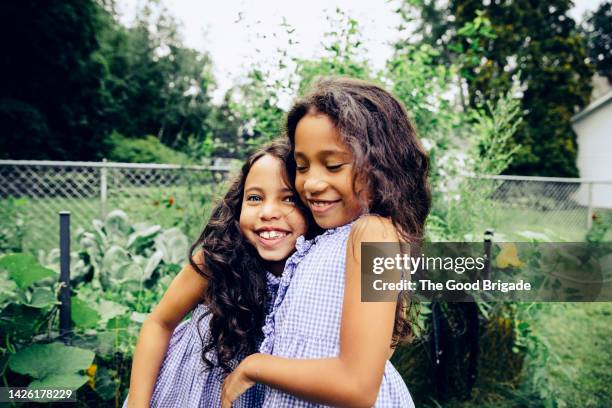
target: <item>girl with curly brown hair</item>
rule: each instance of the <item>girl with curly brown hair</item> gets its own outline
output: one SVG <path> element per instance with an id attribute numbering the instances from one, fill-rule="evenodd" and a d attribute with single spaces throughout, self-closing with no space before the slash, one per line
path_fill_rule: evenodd
<path id="1" fill-rule="evenodd" d="M 411 322 L 405 313 L 407 299 L 401 296 L 378 302 L 361 302 L 361 243 L 386 242 L 399 249 L 402 243 L 421 242 L 431 201 L 428 183 L 428 158 L 401 103 L 388 92 L 374 84 L 346 78 L 332 78 L 319 81 L 312 91 L 295 104 L 288 114 L 287 131 L 293 153 L 289 169 L 300 197 L 312 213 L 316 224 L 327 231 L 310 241 L 298 240 L 295 253 L 287 261 L 272 309 L 267 316 L 260 352 L 248 356 L 224 381 L 222 408 L 229 408 L 237 396 L 257 383 L 267 385 L 263 407 L 316 407 L 323 405 L 350 407 L 405 408 L 414 407 L 411 396 L 400 375 L 389 361 L 395 345 L 412 333 Z"/>
<path id="2" fill-rule="evenodd" d="M 143 324 L 137 344 L 132 367 L 130 393 L 123 406 L 131 407 L 219 407 L 222 380 L 244 357 L 256 351 L 262 338 L 262 327 L 267 309 L 272 304 L 285 261 L 294 250 L 297 238 L 306 233 L 308 220 L 285 169 L 291 151 L 287 143 L 279 141 L 262 148 L 249 158 L 222 201 L 213 210 L 209 222 L 192 248 L 189 262 L 175 278 L 161 300 Z M 243 407 L 261 406 L 263 389 L 255 387 L 235 402 L 234 406 Z M 193 311 L 191 318 L 178 325 L 189 311 Z"/>

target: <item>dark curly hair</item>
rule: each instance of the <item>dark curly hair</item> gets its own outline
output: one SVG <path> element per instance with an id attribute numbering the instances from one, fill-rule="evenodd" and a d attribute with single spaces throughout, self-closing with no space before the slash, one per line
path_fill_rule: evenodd
<path id="1" fill-rule="evenodd" d="M 353 188 L 356 189 L 356 179 L 363 181 L 369 200 L 364 206 L 369 212 L 391 219 L 402 239 L 410 243 L 421 243 L 424 235 L 424 227 L 431 205 L 431 194 L 428 180 L 429 166 L 428 157 L 402 104 L 387 91 L 376 85 L 356 79 L 332 77 L 319 79 L 308 94 L 297 101 L 287 115 L 286 131 L 293 152 L 295 148 L 295 132 L 299 121 L 308 114 L 326 114 L 338 130 L 343 141 L 353 154 L 354 162 Z M 393 345 L 413 334 L 412 324 L 406 312 L 410 305 L 404 294 L 399 297 L 393 336 Z M 296 164 L 294 158 L 290 157 L 288 163 L 290 175 L 295 175 Z"/>
<path id="2" fill-rule="evenodd" d="M 270 155 L 279 159 L 286 165 L 288 159 L 292 155 L 287 141 L 277 140 L 261 148 L 249 157 L 224 197 L 213 209 L 209 220 L 199 238 L 191 247 L 189 261 L 192 267 L 209 282 L 204 297 L 208 310 L 199 320 L 198 329 L 202 319 L 211 314 L 208 335 L 199 333 L 202 344 L 202 358 L 207 368 L 220 367 L 224 376 L 232 371 L 234 362 L 256 351 L 262 336 L 261 328 L 264 322 L 267 291 L 265 265 L 254 248 L 243 236 L 239 226 L 239 222 L 246 178 L 253 164 L 263 156 Z M 204 264 L 199 266 L 194 259 L 194 254 L 201 250 L 203 254 Z M 286 173 L 284 174 L 286 185 L 293 186 Z M 212 351 L 216 354 L 214 359 L 209 359 L 206 354 Z M 300 211 L 306 215 L 307 211 L 299 204 Z M 307 225 L 312 225 L 311 218 L 306 217 Z"/>

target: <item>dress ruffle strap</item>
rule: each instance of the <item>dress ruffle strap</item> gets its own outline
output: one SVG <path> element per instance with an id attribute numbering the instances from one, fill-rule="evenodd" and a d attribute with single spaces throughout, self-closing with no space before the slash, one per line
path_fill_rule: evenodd
<path id="1" fill-rule="evenodd" d="M 260 353 L 272 354 L 274 346 L 275 330 L 275 315 L 280 305 L 282 304 L 295 271 L 298 265 L 310 250 L 312 246 L 316 245 L 322 239 L 337 233 L 345 229 L 351 229 L 352 223 L 335 228 L 329 229 L 316 237 L 312 240 L 306 240 L 303 235 L 299 237 L 296 242 L 296 251 L 292 256 L 287 259 L 284 271 L 280 280 L 273 306 L 266 316 L 265 323 L 262 329 L 264 337 L 259 349 Z"/>
<path id="2" fill-rule="evenodd" d="M 262 329 L 264 337 L 259 349 L 261 353 L 271 354 L 273 350 L 274 340 L 274 336 L 275 314 L 284 298 L 296 268 L 300 262 L 308 252 L 313 244 L 313 240 L 307 240 L 301 235 L 296 242 L 296 251 L 292 256 L 287 259 L 285 268 L 283 274 L 280 278 L 276 292 L 276 296 L 272 308 L 266 316 L 265 323 Z"/>

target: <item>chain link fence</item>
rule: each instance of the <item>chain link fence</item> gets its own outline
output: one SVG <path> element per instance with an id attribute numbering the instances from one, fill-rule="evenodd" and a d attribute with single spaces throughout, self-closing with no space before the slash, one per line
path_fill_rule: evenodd
<path id="1" fill-rule="evenodd" d="M 148 222 L 168 227 L 177 226 L 187 234 L 190 239 L 195 239 L 206 221 L 214 199 L 224 192 L 232 165 L 228 163 L 216 163 L 210 166 L 188 166 L 148 164 L 30 161 L 16 161 L 0 160 L 0 251 L 18 250 L 17 245 L 26 251 L 47 250 L 58 247 L 58 211 L 71 211 L 72 231 L 80 227 L 91 229 L 92 219 L 103 219 L 107 213 L 117 208 L 125 211 L 132 222 Z M 551 239 L 572 240 L 583 240 L 594 218 L 612 211 L 612 181 L 508 176 L 478 177 L 478 182 L 487 186 L 486 208 L 482 208 L 482 228 L 495 228 L 496 236 L 516 238 L 516 233 L 526 239 L 547 237 Z"/>
<path id="2" fill-rule="evenodd" d="M 232 167 L 231 163 L 219 163 L 209 166 L 189 166 L 150 164 L 32 161 L 17 161 L 1 160 L 0 165 L 0 241 L 0 250 L 16 250 L 18 245 L 25 251 L 47 250 L 58 247 L 59 231 L 58 213 L 65 210 L 71 212 L 71 228 L 74 233 L 79 227 L 91 229 L 93 219 L 103 219 L 111 210 L 120 209 L 127 213 L 131 222 L 147 222 L 168 227 L 177 226 L 187 234 L 190 239 L 195 239 L 205 222 L 214 199 L 224 186 Z"/>
<path id="3" fill-rule="evenodd" d="M 488 195 L 486 202 L 490 208 L 483 209 L 482 226 L 493 228 L 498 236 L 510 239 L 528 239 L 575 241 L 582 241 L 596 219 L 612 213 L 612 180 L 596 180 L 572 178 L 529 177 L 519 176 L 481 176 L 476 178 Z"/>

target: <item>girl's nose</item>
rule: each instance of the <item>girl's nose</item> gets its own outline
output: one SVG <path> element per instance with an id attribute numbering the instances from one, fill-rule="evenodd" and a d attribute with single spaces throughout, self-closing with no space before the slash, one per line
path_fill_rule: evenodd
<path id="1" fill-rule="evenodd" d="M 280 206 L 273 202 L 267 202 L 262 205 L 260 213 L 260 217 L 263 219 L 277 219 L 281 217 L 282 215 Z"/>
<path id="2" fill-rule="evenodd" d="M 322 192 L 326 189 L 327 185 L 327 183 L 323 180 L 319 178 L 313 177 L 311 177 L 304 181 L 304 191 L 310 194 L 317 194 Z"/>

